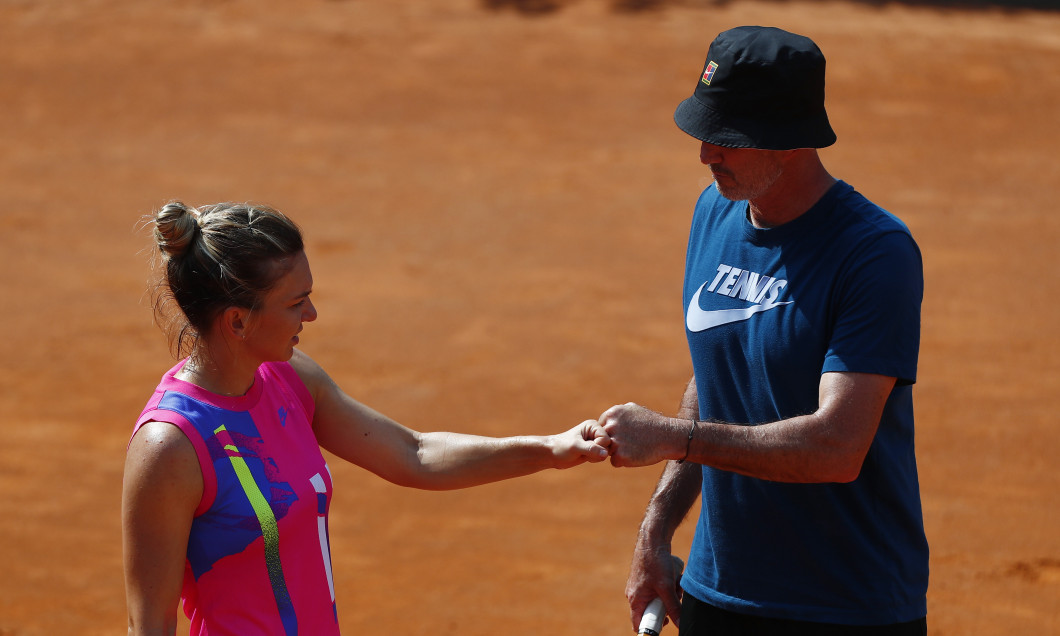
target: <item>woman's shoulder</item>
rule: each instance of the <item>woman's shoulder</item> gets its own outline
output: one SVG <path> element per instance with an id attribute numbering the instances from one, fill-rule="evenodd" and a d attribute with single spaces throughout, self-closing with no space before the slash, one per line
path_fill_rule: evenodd
<path id="1" fill-rule="evenodd" d="M 133 435 L 128 448 L 128 456 L 137 457 L 157 467 L 168 467 L 174 470 L 192 475 L 199 475 L 199 464 L 193 443 L 182 429 L 172 423 L 159 420 L 148 420 L 141 425 Z"/>
<path id="2" fill-rule="evenodd" d="M 295 349 L 289 363 L 290 367 L 306 387 L 313 399 L 318 401 L 321 391 L 333 383 L 322 366 L 301 350 Z"/>
<path id="3" fill-rule="evenodd" d="M 137 430 L 129 444 L 123 478 L 125 506 L 133 506 L 135 516 L 144 520 L 150 518 L 157 520 L 173 519 L 173 514 L 186 514 L 190 517 L 197 510 L 209 505 L 207 501 L 214 491 L 207 488 L 207 478 L 194 445 L 181 429 L 172 423 L 150 419 Z"/>

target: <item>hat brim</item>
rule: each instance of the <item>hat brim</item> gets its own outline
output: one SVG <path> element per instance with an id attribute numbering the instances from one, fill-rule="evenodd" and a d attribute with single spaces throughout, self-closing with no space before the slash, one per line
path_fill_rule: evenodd
<path id="1" fill-rule="evenodd" d="M 680 129 L 695 138 L 718 146 L 734 148 L 749 148 L 769 150 L 790 150 L 802 148 L 824 148 L 835 143 L 836 137 L 823 110 L 819 113 L 809 116 L 765 123 L 761 121 L 721 113 L 701 101 L 694 95 L 679 103 L 674 114 L 674 121 Z"/>

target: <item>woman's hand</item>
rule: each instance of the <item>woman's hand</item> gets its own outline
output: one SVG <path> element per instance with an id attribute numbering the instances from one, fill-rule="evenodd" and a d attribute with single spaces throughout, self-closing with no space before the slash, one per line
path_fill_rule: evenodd
<path id="1" fill-rule="evenodd" d="M 610 455 L 611 439 L 596 420 L 586 420 L 564 433 L 557 434 L 549 437 L 549 441 L 556 463 L 556 468 L 565 469 L 578 465 L 587 461 L 593 463 L 603 461 Z"/>

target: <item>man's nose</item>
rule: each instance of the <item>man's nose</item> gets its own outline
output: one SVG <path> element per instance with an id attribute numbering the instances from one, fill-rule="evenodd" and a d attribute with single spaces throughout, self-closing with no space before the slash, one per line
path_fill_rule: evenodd
<path id="1" fill-rule="evenodd" d="M 723 148 L 704 141 L 701 144 L 700 155 L 700 159 L 703 164 L 707 165 L 715 163 L 720 163 L 722 159 L 722 154 Z"/>

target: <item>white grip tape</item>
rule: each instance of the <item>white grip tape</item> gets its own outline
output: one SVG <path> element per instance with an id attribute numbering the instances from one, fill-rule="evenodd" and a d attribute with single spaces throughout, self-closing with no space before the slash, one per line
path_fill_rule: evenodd
<path id="1" fill-rule="evenodd" d="M 640 635 L 658 636 L 663 626 L 666 614 L 666 610 L 661 598 L 657 598 L 649 603 L 642 616 L 638 632 Z"/>

